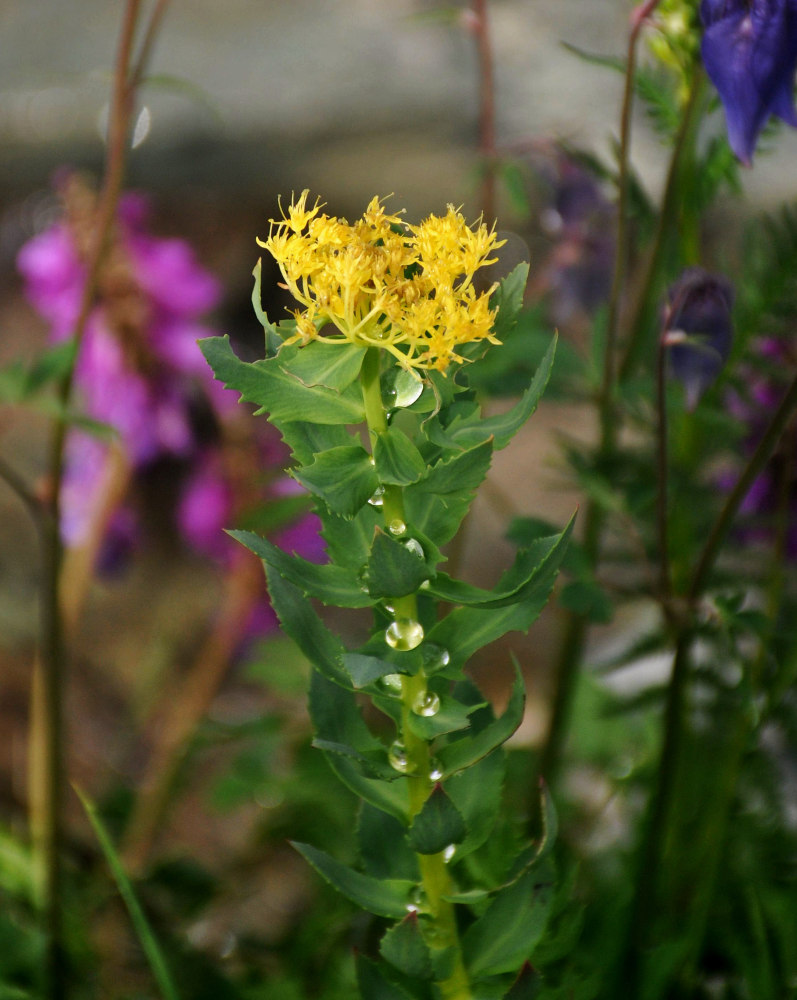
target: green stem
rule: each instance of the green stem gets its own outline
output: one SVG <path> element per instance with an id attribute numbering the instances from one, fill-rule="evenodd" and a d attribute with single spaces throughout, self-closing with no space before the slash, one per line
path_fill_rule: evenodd
<path id="1" fill-rule="evenodd" d="M 680 218 L 679 208 L 680 184 L 687 155 L 693 149 L 700 118 L 699 111 L 705 83 L 705 75 L 701 66 L 696 66 L 691 87 L 670 161 L 654 241 L 631 320 L 628 326 L 629 338 L 621 364 L 619 377 L 622 382 L 629 377 L 638 361 L 646 342 L 645 337 L 649 327 L 650 309 L 657 300 L 665 256 L 671 234 L 678 231 Z"/>
<path id="2" fill-rule="evenodd" d="M 679 629 L 665 712 L 664 731 L 655 792 L 651 801 L 640 853 L 635 899 L 631 908 L 627 943 L 620 962 L 625 991 L 632 996 L 642 980 L 642 956 L 651 937 L 651 923 L 660 905 L 658 891 L 670 845 L 679 766 L 687 734 L 686 694 L 688 682 L 688 656 L 692 635 L 691 622 L 684 622 Z M 697 564 L 687 595 L 689 606 L 693 608 L 703 593 L 723 541 L 731 524 L 751 486 L 771 456 L 780 437 L 797 406 L 797 376 L 795 376 L 742 474 L 727 499 L 710 533 Z M 732 761 L 737 770 L 744 744 L 743 734 L 737 733 Z M 722 799 L 721 812 L 726 816 L 732 796 L 728 792 Z"/>
<path id="3" fill-rule="evenodd" d="M 598 450 L 599 461 L 604 461 L 614 452 L 618 423 L 615 402 L 617 345 L 619 337 L 620 305 L 626 281 L 629 234 L 628 224 L 629 168 L 636 51 L 640 31 L 645 19 L 657 4 L 659 0 L 648 0 L 634 20 L 629 36 L 621 120 L 618 160 L 618 197 L 616 249 L 607 316 L 607 329 L 601 382 L 597 399 L 600 431 Z M 550 786 L 555 782 L 571 713 L 573 699 L 588 630 L 588 622 L 581 616 L 570 614 L 555 671 L 555 688 L 547 734 L 540 757 L 539 773 Z M 586 504 L 583 548 L 590 566 L 594 568 L 598 561 L 605 512 L 591 497 Z M 540 817 L 536 804 L 540 799 L 534 792 L 531 823 L 533 835 L 538 832 Z"/>
<path id="4" fill-rule="evenodd" d="M 421 889 L 425 899 L 424 908 L 433 926 L 430 944 L 436 950 L 456 949 L 451 975 L 436 984 L 443 1000 L 473 1000 L 461 952 L 454 905 L 445 898 L 455 890 L 442 852 L 434 855 L 417 855 L 421 878 Z M 404 747 L 408 764 L 409 814 L 410 821 L 420 812 L 435 786 L 431 777 L 432 761 L 429 743 L 413 733 L 410 722 L 414 707 L 427 693 L 427 678 L 421 670 L 417 675 L 402 675 L 400 739 Z M 378 349 L 372 348 L 366 352 L 361 372 L 361 384 L 372 453 L 380 435 L 386 432 L 388 424 L 381 393 L 380 376 L 381 357 Z M 398 520 L 406 524 L 402 488 L 395 485 L 385 483 L 382 510 L 386 528 Z M 391 600 L 396 619 L 418 620 L 417 596 L 412 594 Z"/>

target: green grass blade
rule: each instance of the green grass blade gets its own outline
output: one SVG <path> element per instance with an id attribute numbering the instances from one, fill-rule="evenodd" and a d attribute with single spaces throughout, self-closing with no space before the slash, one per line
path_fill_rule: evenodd
<path id="1" fill-rule="evenodd" d="M 100 819 L 95 806 L 77 786 L 73 786 L 85 810 L 129 914 L 135 931 L 164 1000 L 179 1000 L 162 952 L 144 913 L 136 897 L 132 884 L 125 871 L 105 827 Z"/>

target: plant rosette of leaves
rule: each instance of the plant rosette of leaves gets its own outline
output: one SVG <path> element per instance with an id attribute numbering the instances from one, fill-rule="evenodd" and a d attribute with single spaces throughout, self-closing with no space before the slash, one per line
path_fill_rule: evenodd
<path id="1" fill-rule="evenodd" d="M 525 693 L 519 667 L 507 707 L 498 717 L 463 669 L 476 651 L 510 631 L 527 631 L 547 602 L 573 526 L 523 547 L 492 591 L 448 576 L 441 550 L 456 535 L 496 450 L 504 447 L 535 410 L 554 364 L 554 337 L 529 387 L 509 411 L 486 419 L 466 381 L 467 368 L 512 328 L 520 311 L 528 270 L 524 262 L 486 293 L 474 292 L 472 274 L 490 260 L 497 239 L 482 225 L 471 229 L 457 211 L 408 227 L 375 199 L 354 226 L 307 208 L 306 191 L 265 241 L 303 310 L 274 325 L 260 307 L 260 267 L 255 268 L 254 308 L 265 330 L 266 358 L 242 363 L 224 336 L 200 342 L 214 375 L 277 427 L 293 453 L 292 475 L 310 492 L 323 526 L 329 561 L 321 566 L 287 553 L 250 531 L 232 533 L 263 560 L 272 603 L 283 628 L 313 665 L 309 699 L 316 744 L 339 779 L 360 797 L 359 864 L 353 868 L 308 844 L 295 846 L 326 881 L 386 924 L 377 955 L 357 957 L 359 986 L 365 1000 L 441 997 L 450 1000 L 531 997 L 541 985 L 529 962 L 543 936 L 554 900 L 553 815 L 548 804 L 546 835 L 534 844 L 501 810 L 506 741 L 521 722 Z M 371 637 L 357 649 L 348 649 L 322 618 L 317 605 L 373 610 Z M 395 728 L 394 739 L 382 740 L 366 725 L 359 706 L 364 694 Z"/>

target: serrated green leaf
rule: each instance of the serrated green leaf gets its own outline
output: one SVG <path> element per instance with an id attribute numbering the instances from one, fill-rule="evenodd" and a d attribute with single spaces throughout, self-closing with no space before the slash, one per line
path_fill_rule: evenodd
<path id="1" fill-rule="evenodd" d="M 535 541 L 529 547 L 518 552 L 512 567 L 504 573 L 494 589 L 488 590 L 455 580 L 444 573 L 438 573 L 430 582 L 428 592 L 435 597 L 448 602 L 476 608 L 497 608 L 516 603 L 521 592 L 532 584 L 536 576 L 546 571 L 546 560 L 559 543 L 561 536 L 556 534 Z"/>
<path id="2" fill-rule="evenodd" d="M 523 304 L 524 295 L 529 273 L 529 264 L 526 260 L 516 266 L 506 277 L 501 280 L 497 288 L 490 297 L 490 307 L 498 309 L 494 327 L 495 336 L 500 340 L 514 327 Z"/>
<path id="3" fill-rule="evenodd" d="M 438 462 L 422 480 L 404 489 L 405 509 L 410 530 L 424 533 L 437 546 L 442 546 L 454 537 L 473 499 L 474 491 L 484 479 L 490 466 L 493 442 L 487 441 L 474 448 L 461 452 L 452 458 Z"/>
<path id="4" fill-rule="evenodd" d="M 476 850 L 485 843 L 494 827 L 502 803 L 502 790 L 506 769 L 506 752 L 501 748 L 487 755 L 473 765 L 446 780 L 446 791 L 464 818 L 468 832 L 464 841 L 457 846 L 455 858 L 459 859 Z"/>
<path id="5" fill-rule="evenodd" d="M 252 272 L 254 279 L 253 289 L 251 298 L 252 304 L 256 317 L 263 328 L 265 341 L 265 357 L 275 356 L 282 343 L 282 339 L 262 308 L 262 295 L 261 291 L 262 271 L 262 260 L 259 258 Z"/>
<path id="6" fill-rule="evenodd" d="M 294 458 L 300 466 L 306 466 L 312 463 L 316 454 L 338 447 L 358 445 L 360 441 L 342 425 L 323 424 L 304 421 L 275 421 L 285 442 L 290 448 Z"/>
<path id="7" fill-rule="evenodd" d="M 425 561 L 405 547 L 402 542 L 393 538 L 383 531 L 377 530 L 371 549 L 366 569 L 366 581 L 371 598 L 401 597 L 416 592 L 422 582 L 430 576 Z"/>
<path id="8" fill-rule="evenodd" d="M 352 569 L 359 574 L 367 562 L 376 529 L 382 525 L 383 521 L 381 510 L 366 502 L 352 519 L 344 518 L 327 509 L 320 509 L 319 514 L 323 524 L 322 534 L 327 546 L 327 551 L 333 563 Z"/>
<path id="9" fill-rule="evenodd" d="M 525 692 L 523 678 L 515 662 L 515 679 L 509 702 L 503 714 L 478 732 L 458 739 L 439 749 L 436 754 L 446 775 L 465 769 L 484 757 L 503 744 L 515 731 L 522 721 L 525 702 Z"/>
<path id="10" fill-rule="evenodd" d="M 471 447 L 492 438 L 496 451 L 504 448 L 535 411 L 550 378 L 556 353 L 557 335 L 553 333 L 549 347 L 528 388 L 517 403 L 509 411 L 484 419 L 475 416 L 465 420 L 454 420 L 447 429 L 447 437 L 454 444 L 461 447 Z"/>
<path id="11" fill-rule="evenodd" d="M 352 518 L 372 495 L 380 483 L 367 451 L 360 445 L 333 448 L 316 455 L 312 464 L 293 472 L 294 478 L 314 494 L 320 497 L 331 511 L 345 518 Z"/>
<path id="12" fill-rule="evenodd" d="M 199 345 L 216 378 L 229 388 L 237 390 L 243 400 L 257 404 L 275 422 L 309 421 L 325 424 L 360 424 L 364 419 L 364 408 L 359 388 L 353 385 L 340 393 L 322 386 L 307 386 L 285 369 L 298 349 L 283 347 L 277 356 L 245 364 L 233 353 L 228 336 L 200 340 Z M 286 358 L 282 357 L 283 351 L 287 351 Z"/>
<path id="13" fill-rule="evenodd" d="M 424 940 L 421 932 L 417 912 L 409 912 L 403 920 L 389 929 L 381 939 L 379 950 L 382 957 L 405 975 L 417 978 L 429 978 L 432 973 L 432 965 L 430 951 Z"/>
<path id="14" fill-rule="evenodd" d="M 326 853 L 310 845 L 291 841 L 293 847 L 312 865 L 321 876 L 346 897 L 362 908 L 377 915 L 390 918 L 403 918 L 407 913 L 407 905 L 416 884 L 408 880 L 376 879 L 356 871 L 338 861 Z"/>
<path id="15" fill-rule="evenodd" d="M 343 665 L 350 677 L 355 688 L 362 688 L 374 682 L 380 678 L 397 672 L 396 664 L 374 656 L 356 652 L 343 654 Z"/>
<path id="16" fill-rule="evenodd" d="M 355 573 L 351 570 L 331 563 L 315 564 L 298 556 L 291 556 L 266 539 L 250 531 L 232 530 L 227 533 L 271 566 L 283 577 L 298 587 L 304 594 L 321 600 L 324 604 L 348 608 L 359 608 L 371 606 L 372 600 L 364 593 Z"/>
<path id="17" fill-rule="evenodd" d="M 496 894 L 485 913 L 470 926 L 463 937 L 463 952 L 470 974 L 476 977 L 512 972 L 530 958 L 545 929 L 553 897 L 552 882 L 535 870 L 531 870 L 513 884 Z"/>
<path id="18" fill-rule="evenodd" d="M 316 671 L 311 677 L 309 699 L 309 709 L 316 736 L 313 744 L 328 753 L 345 756 L 360 767 L 366 777 L 378 777 L 385 781 L 393 781 L 399 777 L 398 773 L 390 766 L 384 746 L 370 731 L 363 720 L 353 693 L 344 689 Z"/>
<path id="19" fill-rule="evenodd" d="M 281 576 L 274 567 L 264 563 L 272 607 L 277 615 L 283 629 L 294 641 L 313 665 L 316 671 L 320 671 L 328 679 L 342 685 L 349 685 L 348 677 L 342 666 L 343 647 L 337 636 L 327 629 L 307 599 L 296 586 Z"/>
<path id="20" fill-rule="evenodd" d="M 409 795 L 406 781 L 398 780 L 390 782 L 365 776 L 352 761 L 343 756 L 332 754 L 325 754 L 325 758 L 329 766 L 343 784 L 366 802 L 406 823 L 409 807 Z"/>
<path id="21" fill-rule="evenodd" d="M 443 851 L 448 845 L 459 843 L 465 839 L 467 832 L 463 817 L 441 784 L 437 783 L 419 813 L 415 816 L 408 835 L 410 845 L 418 854 L 431 855 Z"/>
<path id="22" fill-rule="evenodd" d="M 405 433 L 398 427 L 391 425 L 386 431 L 378 435 L 374 448 L 374 462 L 379 481 L 386 484 L 407 485 L 417 482 L 425 473 L 427 466 L 420 452 Z"/>
<path id="23" fill-rule="evenodd" d="M 485 704 L 477 705 L 462 705 L 456 699 L 444 694 L 440 698 L 440 708 L 433 716 L 418 715 L 411 713 L 407 721 L 408 728 L 419 738 L 430 741 L 440 736 L 467 728 L 470 714 Z"/>
<path id="24" fill-rule="evenodd" d="M 365 873 L 378 878 L 399 878 L 417 882 L 421 879 L 417 856 L 410 848 L 406 839 L 406 826 L 402 821 L 367 802 L 361 804 L 358 826 L 358 838 L 359 850 Z"/>
<path id="25" fill-rule="evenodd" d="M 321 341 L 314 341 L 302 347 L 284 368 L 307 386 L 324 386 L 339 392 L 345 389 L 357 379 L 367 349 L 353 344 L 329 343 Z"/>
<path id="26" fill-rule="evenodd" d="M 571 520 L 568 525 L 556 539 L 527 585 L 516 593 L 517 602 L 502 607 L 485 609 L 462 607 L 454 609 L 428 632 L 427 641 L 441 646 L 450 652 L 450 670 L 460 667 L 478 650 L 509 631 L 526 631 L 536 619 L 548 600 L 575 521 Z"/>
<path id="27" fill-rule="evenodd" d="M 412 994 L 388 979 L 379 964 L 372 961 L 358 953 L 356 957 L 357 985 L 363 1000 L 415 1000 Z"/>

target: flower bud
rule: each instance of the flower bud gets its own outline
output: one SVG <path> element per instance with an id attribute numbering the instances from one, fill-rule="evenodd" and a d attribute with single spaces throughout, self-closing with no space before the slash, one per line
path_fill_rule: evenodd
<path id="1" fill-rule="evenodd" d="M 663 329 L 663 342 L 669 348 L 670 374 L 682 383 L 685 391 L 687 408 L 693 410 L 706 390 L 713 382 L 721 370 L 730 352 L 733 331 L 731 313 L 734 295 L 730 282 L 725 278 L 696 267 L 686 269 L 675 284 L 669 289 Z"/>

